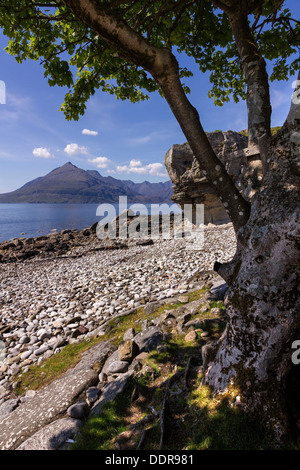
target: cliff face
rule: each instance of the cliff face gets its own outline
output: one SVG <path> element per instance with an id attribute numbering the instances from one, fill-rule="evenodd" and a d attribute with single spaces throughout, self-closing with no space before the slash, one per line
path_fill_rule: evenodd
<path id="1" fill-rule="evenodd" d="M 171 199 L 182 207 L 185 204 L 204 204 L 204 218 L 205 223 L 221 224 L 231 222 L 221 202 L 216 195 L 212 187 L 203 173 L 188 144 L 180 144 L 176 144 L 171 147 L 165 156 L 164 162 L 171 180 L 174 185 Z M 260 184 L 262 173 L 261 161 L 257 148 L 247 148 L 248 138 L 236 132 L 231 131 L 221 132 L 207 133 L 209 140 L 214 150 L 238 188 L 242 193 L 246 199 L 250 199 Z"/>

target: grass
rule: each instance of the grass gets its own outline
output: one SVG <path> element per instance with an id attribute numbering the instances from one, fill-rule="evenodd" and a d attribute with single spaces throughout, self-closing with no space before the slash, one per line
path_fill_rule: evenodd
<path id="1" fill-rule="evenodd" d="M 200 384 L 189 393 L 188 404 L 191 413 L 187 420 L 186 425 L 190 431 L 187 446 L 187 450 L 251 450 L 268 449 L 270 443 L 265 429 L 262 423 L 255 422 L 248 417 L 237 407 L 233 406 L 232 399 L 227 396 L 222 399 L 214 399 L 206 386 Z"/>
<path id="2" fill-rule="evenodd" d="M 281 128 L 281 126 L 276 126 L 271 128 L 271 134 L 272 136 L 276 134 Z M 245 136 L 248 136 L 248 130 L 246 129 L 247 130 L 243 130 L 239 132 L 241 134 Z"/>
<path id="3" fill-rule="evenodd" d="M 164 311 L 173 309 L 184 304 L 180 303 L 166 304 L 160 307 L 150 315 L 146 315 L 144 307 L 140 307 L 131 313 L 127 315 L 117 317 L 109 322 L 106 328 L 106 333 L 100 337 L 69 344 L 63 347 L 61 351 L 55 354 L 49 358 L 36 365 L 29 366 L 28 371 L 24 373 L 19 373 L 16 377 L 16 383 L 15 392 L 18 396 L 24 394 L 28 389 L 37 390 L 43 387 L 59 377 L 69 369 L 75 366 L 80 360 L 83 352 L 84 352 L 98 343 L 110 340 L 114 346 L 118 346 L 122 341 L 124 333 L 130 328 L 134 328 L 136 333 L 140 332 L 142 320 L 151 320 L 161 315 Z M 200 289 L 189 295 L 193 300 L 200 297 L 205 291 L 205 289 Z"/>
<path id="4" fill-rule="evenodd" d="M 185 334 L 173 333 L 167 334 L 161 349 L 150 352 L 141 373 L 130 379 L 124 391 L 113 400 L 103 406 L 101 415 L 87 420 L 81 428 L 75 443 L 68 448 L 72 450 L 125 450 L 136 449 L 144 432 L 145 438 L 141 449 L 159 450 L 161 436 L 160 413 L 163 408 L 163 399 L 167 397 L 165 412 L 164 439 L 161 450 L 224 450 L 269 449 L 268 437 L 262 424 L 252 421 L 237 407 L 233 403 L 238 391 L 219 400 L 211 396 L 209 390 L 202 383 L 202 362 L 201 349 L 206 340 L 199 335 L 194 341 L 186 342 Z M 154 318 L 184 304 L 175 302 L 163 305 L 147 316 L 143 307 L 128 315 L 118 317 L 108 322 L 106 334 L 100 337 L 68 345 L 59 352 L 39 365 L 31 366 L 27 373 L 19 376 L 16 392 L 23 393 L 28 389 L 38 389 L 61 375 L 80 360 L 82 353 L 100 341 L 110 340 L 116 345 L 120 344 L 125 331 L 133 327 L 138 333 L 144 320 Z M 204 298 L 204 303 L 208 302 L 208 309 L 202 314 L 199 310 L 192 318 L 202 320 L 206 319 L 223 318 L 222 312 L 225 308 L 222 302 L 208 301 Z M 219 327 L 206 328 L 204 322 L 200 332 L 206 329 L 214 339 L 223 332 L 223 324 L 219 321 Z M 201 299 L 205 292 L 205 288 L 188 294 L 189 301 Z M 150 424 L 140 424 L 149 416 L 153 418 Z M 218 307 L 219 312 L 211 310 Z M 168 395 L 165 394 L 168 383 Z"/>
<path id="5" fill-rule="evenodd" d="M 208 388 L 202 384 L 202 376 L 199 372 L 199 352 L 201 345 L 200 340 L 192 346 L 186 346 L 182 335 L 168 339 L 165 343 L 166 351 L 162 353 L 153 351 L 149 354 L 147 362 L 147 372 L 138 377 L 132 378 L 124 392 L 116 397 L 114 401 L 105 405 L 101 415 L 88 420 L 82 427 L 74 445 L 70 446 L 70 450 L 110 450 L 119 449 L 118 445 L 122 443 L 122 450 L 129 450 L 136 449 L 141 437 L 143 429 L 146 430 L 146 437 L 142 448 L 148 450 L 159 450 L 161 431 L 159 417 L 166 388 L 166 382 L 174 377 L 174 364 L 178 366 L 175 380 L 170 383 L 169 390 L 175 393 L 167 395 L 167 402 L 165 414 L 165 435 L 162 450 L 235 450 L 268 449 L 270 445 L 267 434 L 262 424 L 251 420 L 238 408 L 232 405 L 237 392 L 225 397 L 221 400 L 212 397 Z M 151 410 L 155 410 L 157 414 L 152 424 L 144 427 L 133 426 L 138 431 L 132 434 L 132 425 L 137 423 L 150 414 Z M 188 357 L 192 354 L 193 358 L 188 376 L 187 389 L 183 388 L 183 378 Z M 154 374 L 149 373 L 149 368 L 153 368 Z"/>
<path id="6" fill-rule="evenodd" d="M 72 450 L 106 450 L 112 447 L 113 438 L 126 430 L 128 426 L 128 411 L 130 407 L 133 388 L 133 381 L 122 394 L 118 395 L 112 402 L 106 403 L 103 407 L 101 415 L 89 419 L 81 429 L 75 444 L 72 446 Z"/>
<path id="7" fill-rule="evenodd" d="M 195 329 L 198 333 L 196 340 L 186 342 L 186 331 L 180 333 L 173 330 L 166 334 L 162 347 L 149 353 L 141 371 L 129 380 L 125 389 L 112 401 L 103 406 L 101 415 L 87 420 L 80 429 L 75 444 L 69 446 L 69 450 L 136 450 L 144 435 L 143 444 L 138 448 L 150 450 L 160 450 L 161 429 L 160 412 L 165 409 L 164 436 L 161 451 L 190 450 L 265 450 L 274 448 L 262 422 L 251 420 L 234 402 L 239 393 L 236 389 L 221 398 L 213 397 L 208 389 L 202 382 L 203 377 L 201 348 L 208 340 L 219 338 L 226 324 L 226 314 L 223 301 L 209 301 L 204 296 L 206 289 L 202 289 L 187 294 L 189 302 L 203 298 L 203 305 L 208 304 L 206 312 L 200 313 L 201 306 L 191 320 L 198 319 L 202 327 Z M 122 342 L 124 332 L 133 327 L 138 333 L 144 320 L 150 320 L 184 304 L 180 302 L 176 302 L 162 305 L 151 314 L 146 315 L 143 306 L 130 314 L 114 318 L 108 323 L 105 335 L 65 346 L 61 351 L 40 364 L 30 367 L 27 373 L 18 375 L 17 393 L 22 394 L 28 389 L 39 389 L 60 376 L 79 361 L 83 352 L 99 342 L 109 340 L 117 346 Z M 295 443 L 291 443 L 290 448 L 297 451 L 300 447 L 300 439 Z M 209 333 L 208 338 L 200 336 L 203 330 Z M 150 415 L 151 421 L 147 421 Z"/>
<path id="8" fill-rule="evenodd" d="M 28 389 L 37 390 L 52 382 L 54 380 L 58 378 L 69 369 L 77 364 L 81 357 L 82 353 L 97 343 L 97 340 L 92 340 L 67 345 L 58 353 L 43 361 L 42 364 L 30 366 L 27 372 L 18 374 L 16 378 L 16 385 L 15 392 L 18 396 L 24 394 Z"/>

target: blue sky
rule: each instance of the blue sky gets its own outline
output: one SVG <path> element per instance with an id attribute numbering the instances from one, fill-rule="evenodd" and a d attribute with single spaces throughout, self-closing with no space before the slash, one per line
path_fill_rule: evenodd
<path id="1" fill-rule="evenodd" d="M 66 121 L 59 108 L 64 100 L 65 89 L 49 86 L 43 75 L 43 67 L 37 62 L 29 61 L 19 64 L 3 50 L 8 41 L 0 32 L 0 80 L 6 84 L 6 102 L 0 106 L 0 193 L 15 190 L 30 180 L 43 175 L 69 161 L 82 169 L 96 169 L 104 176 L 110 175 L 119 179 L 130 179 L 136 182 L 147 180 L 152 182 L 166 181 L 168 177 L 163 164 L 165 153 L 174 143 L 182 143 L 186 140 L 168 106 L 158 93 L 151 94 L 149 101 L 133 104 L 129 102 L 118 101 L 115 97 L 99 91 L 89 100 L 85 115 L 77 121 Z M 181 63 L 194 71 L 194 78 L 185 79 L 185 83 L 191 88 L 190 101 L 198 109 L 203 127 L 207 131 L 213 131 L 217 129 L 239 131 L 247 127 L 247 113 L 245 103 L 228 103 L 221 108 L 214 106 L 213 101 L 207 97 L 210 86 L 208 75 L 198 72 L 192 59 L 183 57 Z M 283 123 L 290 106 L 294 76 L 288 82 L 271 82 L 272 118 L 272 126 L 277 126 Z M 299 13 L 299 0 L 289 0 L 285 3 Z"/>

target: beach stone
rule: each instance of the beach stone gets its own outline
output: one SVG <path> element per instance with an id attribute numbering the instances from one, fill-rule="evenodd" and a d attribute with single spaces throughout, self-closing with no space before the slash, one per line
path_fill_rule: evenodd
<path id="1" fill-rule="evenodd" d="M 131 362 L 135 356 L 139 353 L 139 348 L 135 341 L 131 340 L 125 340 L 118 348 L 118 355 L 119 361 L 126 361 Z"/>
<path id="2" fill-rule="evenodd" d="M 195 341 L 197 338 L 197 332 L 193 330 L 189 332 L 188 332 L 184 338 L 185 342 Z"/>
<path id="3" fill-rule="evenodd" d="M 55 328 L 61 328 L 63 325 L 63 321 L 62 319 L 58 319 L 54 321 L 52 325 Z"/>
<path id="4" fill-rule="evenodd" d="M 74 437 L 80 428 L 82 422 L 78 420 L 74 419 L 67 418 L 63 418 L 55 421 L 46 426 L 42 429 L 37 432 L 32 436 L 20 445 L 16 450 L 57 450 L 62 447 L 66 440 Z"/>
<path id="5" fill-rule="evenodd" d="M 9 366 L 3 363 L 0 363 L 0 373 L 5 373 L 7 371 L 8 367 Z"/>
<path id="6" fill-rule="evenodd" d="M 134 328 L 130 328 L 124 333 L 123 337 L 123 341 L 129 340 L 133 339 L 135 335 L 135 331 Z"/>
<path id="7" fill-rule="evenodd" d="M 101 390 L 97 387 L 89 387 L 86 391 L 86 398 L 87 402 L 90 406 L 94 403 L 95 403 L 98 398 L 99 395 Z"/>
<path id="8" fill-rule="evenodd" d="M 19 400 L 17 399 L 9 399 L 0 405 L 0 422 L 14 410 L 17 406 L 19 402 Z"/>
<path id="9" fill-rule="evenodd" d="M 66 412 L 68 408 L 85 389 L 93 385 L 97 382 L 98 376 L 96 372 L 90 369 L 73 371 L 63 376 L 37 392 L 35 396 L 30 400 L 21 404 L 5 418 L 1 421 L 0 446 L 0 450 L 13 450 L 20 446 L 26 439 L 32 435 L 42 427 L 47 425 L 56 419 L 57 417 Z"/>
<path id="10" fill-rule="evenodd" d="M 108 402 L 114 400 L 117 395 L 123 392 L 125 388 L 130 377 L 131 377 L 133 373 L 132 371 L 121 375 L 121 376 L 105 385 L 101 392 L 101 396 L 100 397 L 93 406 L 90 412 L 89 417 L 99 416 L 102 412 L 103 405 Z"/>
<path id="11" fill-rule="evenodd" d="M 78 419 L 82 419 L 87 415 L 89 411 L 89 407 L 86 401 L 80 401 L 70 406 L 67 410 L 67 414 L 72 418 Z"/>
<path id="12" fill-rule="evenodd" d="M 24 351 L 24 352 L 20 354 L 20 358 L 22 362 L 23 361 L 29 358 L 32 353 L 29 349 L 28 351 Z"/>
<path id="13" fill-rule="evenodd" d="M 19 339 L 19 343 L 21 344 L 25 344 L 30 342 L 30 337 L 26 335 L 25 337 L 25 335 L 23 336 Z"/>
<path id="14" fill-rule="evenodd" d="M 34 351 L 35 356 L 39 356 L 43 354 L 47 351 L 48 351 L 49 347 L 48 345 L 45 345 L 40 347 Z"/>
<path id="15" fill-rule="evenodd" d="M 122 361 L 118 360 L 111 363 L 108 368 L 108 373 L 114 374 L 117 373 L 122 373 L 127 371 L 129 364 L 127 361 Z"/>
<path id="16" fill-rule="evenodd" d="M 139 347 L 140 352 L 149 352 L 157 348 L 158 345 L 162 342 L 163 338 L 163 333 L 161 329 L 159 327 L 155 326 L 150 326 L 149 328 L 144 331 L 142 331 L 135 336 L 134 340 Z"/>

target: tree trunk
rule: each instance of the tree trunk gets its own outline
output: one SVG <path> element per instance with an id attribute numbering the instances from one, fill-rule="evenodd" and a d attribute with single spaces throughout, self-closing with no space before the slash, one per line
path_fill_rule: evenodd
<path id="1" fill-rule="evenodd" d="M 235 389 L 246 411 L 264 418 L 278 440 L 282 439 L 290 429 L 290 420 L 286 393 L 288 375 L 292 367 L 293 342 L 300 339 L 300 323 L 299 318 L 300 306 L 299 295 L 300 277 L 299 273 L 300 257 L 300 197 L 299 193 L 300 183 L 299 169 L 300 163 L 300 119 L 288 119 L 280 132 L 272 139 L 269 155 L 270 168 L 262 186 L 252 199 L 250 218 L 247 223 L 238 233 L 237 252 L 231 264 L 215 266 L 220 273 L 224 271 L 229 287 L 225 300 L 228 317 L 228 324 L 222 337 L 215 346 L 216 355 L 213 361 L 207 365 L 204 382 L 213 388 L 214 392 L 223 394 Z"/>

